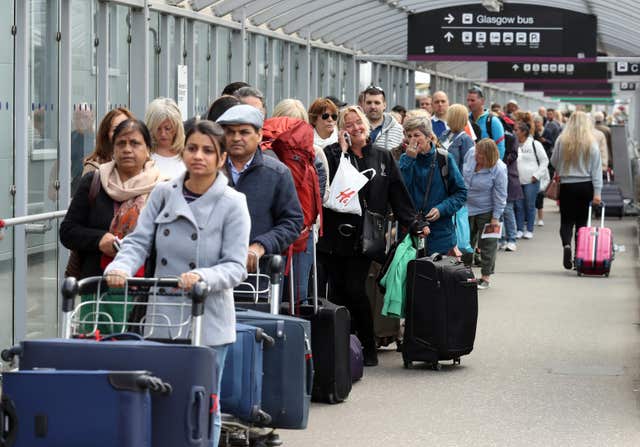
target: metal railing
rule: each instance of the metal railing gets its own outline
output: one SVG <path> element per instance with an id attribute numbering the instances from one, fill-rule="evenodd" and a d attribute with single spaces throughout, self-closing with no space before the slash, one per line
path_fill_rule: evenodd
<path id="1" fill-rule="evenodd" d="M 42 234 L 48 231 L 52 228 L 52 220 L 57 219 L 64 218 L 68 210 L 59 210 L 61 211 L 56 211 L 31 215 L 5 219 L 0 219 L 0 240 L 2 240 L 4 236 L 6 228 L 22 224 L 27 225 L 25 229 L 27 233 L 37 233 Z M 46 221 L 43 223 L 37 224 L 37 222 L 41 222 Z"/>

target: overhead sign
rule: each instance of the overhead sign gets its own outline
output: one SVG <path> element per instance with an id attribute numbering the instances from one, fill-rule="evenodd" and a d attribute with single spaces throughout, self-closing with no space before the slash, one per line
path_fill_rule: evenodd
<path id="1" fill-rule="evenodd" d="M 489 62 L 487 65 L 487 82 L 522 82 L 551 83 L 594 83 L 599 82 L 604 83 L 608 82 L 608 64 L 595 62 L 589 63 L 554 63 L 527 62 L 523 63 L 517 62 Z"/>
<path id="2" fill-rule="evenodd" d="M 640 63 L 616 62 L 615 65 L 615 76 L 640 76 Z"/>
<path id="3" fill-rule="evenodd" d="M 581 83 L 573 85 L 573 86 L 566 83 L 543 83 L 545 82 L 532 83 L 526 82 L 524 85 L 524 91 L 544 91 L 551 92 L 555 91 L 578 90 L 583 92 L 604 93 L 611 93 L 612 89 L 612 84 L 604 83 Z"/>
<path id="4" fill-rule="evenodd" d="M 551 61 L 562 62 L 595 61 L 596 55 L 597 16 L 532 4 L 505 3 L 502 12 L 490 12 L 479 4 L 442 8 L 408 15 L 408 60 L 522 61 Z"/>
<path id="5" fill-rule="evenodd" d="M 544 90 L 543 92 L 544 96 L 555 97 L 566 97 L 585 98 L 589 97 L 594 98 L 611 98 L 613 94 L 609 91 L 610 92 L 597 92 L 585 91 L 581 90 L 577 89 L 556 90 L 550 91 Z"/>
<path id="6" fill-rule="evenodd" d="M 620 85 L 620 90 L 623 91 L 635 91 L 636 89 L 636 83 L 630 82 L 621 82 Z"/>

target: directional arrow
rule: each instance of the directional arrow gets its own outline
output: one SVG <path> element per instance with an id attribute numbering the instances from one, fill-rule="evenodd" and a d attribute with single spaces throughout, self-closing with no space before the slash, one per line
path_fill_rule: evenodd
<path id="1" fill-rule="evenodd" d="M 445 20 L 450 24 L 455 20 L 454 16 L 450 13 L 443 19 Z"/>
<path id="2" fill-rule="evenodd" d="M 454 35 L 450 32 L 446 32 L 448 33 L 444 35 L 444 37 L 448 42 L 452 42 L 451 41 L 454 37 Z"/>
<path id="3" fill-rule="evenodd" d="M 520 67 L 519 66 L 518 64 L 514 64 L 512 67 L 512 68 L 514 71 L 518 71 Z"/>

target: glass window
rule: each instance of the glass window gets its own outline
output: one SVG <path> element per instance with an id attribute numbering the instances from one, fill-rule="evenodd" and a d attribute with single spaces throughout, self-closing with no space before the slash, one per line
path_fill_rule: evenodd
<path id="1" fill-rule="evenodd" d="M 94 21 L 94 15 L 97 9 L 96 1 L 72 0 L 71 6 L 72 64 L 72 105 L 73 109 L 71 143 L 71 179 L 72 183 L 71 194 L 74 193 L 82 173 L 82 160 L 93 151 L 95 143 L 96 118 L 101 118 L 95 116 L 97 92 L 97 80 L 94 63 L 96 51 L 94 45 L 95 31 L 91 28 Z"/>
<path id="2" fill-rule="evenodd" d="M 209 94 L 208 89 L 209 85 L 209 69 L 211 65 L 210 61 L 211 57 L 209 52 L 210 46 L 210 36 L 209 34 L 210 26 L 202 22 L 195 22 L 194 27 L 195 53 L 194 57 L 195 71 L 195 114 L 202 115 L 206 113 L 209 103 Z"/>
<path id="3" fill-rule="evenodd" d="M 31 117 L 28 171 L 28 213 L 33 214 L 56 210 L 58 203 L 58 193 L 55 187 L 58 176 L 58 103 L 59 43 L 56 38 L 59 27 L 59 0 L 32 0 L 31 5 L 31 23 L 29 73 L 29 89 L 31 109 Z M 27 284 L 27 338 L 51 337 L 57 335 L 57 317 L 58 311 L 56 299 L 58 289 L 57 272 L 57 239 L 58 231 L 57 222 L 50 226 L 32 230 L 27 229 L 27 278 L 31 279 Z"/>
<path id="4" fill-rule="evenodd" d="M 130 12 L 128 7 L 117 5 L 109 5 L 109 12 L 109 97 L 110 109 L 118 107 L 129 107 L 129 64 L 130 60 L 131 20 Z"/>
<path id="5" fill-rule="evenodd" d="M 165 51 L 168 49 L 162 49 L 160 45 L 160 14 L 157 12 L 151 12 L 150 16 L 149 29 L 149 96 L 150 100 L 154 99 L 159 96 L 159 72 L 161 51 Z"/>
<path id="6" fill-rule="evenodd" d="M 273 103 L 276 104 L 280 101 L 285 98 L 284 87 L 285 54 L 288 43 L 274 38 L 273 45 L 273 49 L 275 56 L 274 60 L 276 65 L 273 68 L 274 82 Z"/>
<path id="7" fill-rule="evenodd" d="M 217 73 L 219 92 L 214 92 L 214 95 L 218 96 L 224 87 L 231 82 L 231 58 L 232 54 L 231 49 L 231 30 L 223 27 L 216 27 L 217 37 L 217 47 L 215 50 L 219 53 L 217 58 L 218 64 L 217 69 Z"/>
<path id="8" fill-rule="evenodd" d="M 5 217 L 13 216 L 13 196 L 9 194 L 9 189 L 13 182 L 14 149 L 13 144 L 13 113 L 14 45 L 14 40 L 10 32 L 11 28 L 14 24 L 14 1 L 2 1 L 0 5 L 0 33 L 7 37 L 0 40 L 0 77 L 3 81 L 0 85 L 0 133 L 1 137 L 0 142 L 0 216 Z M 0 282 L 6 292 L 13 290 L 13 231 L 9 228 L 0 242 Z M 0 346 L 10 346 L 13 342 L 13 302 L 12 293 L 2 293 L 0 297 Z"/>

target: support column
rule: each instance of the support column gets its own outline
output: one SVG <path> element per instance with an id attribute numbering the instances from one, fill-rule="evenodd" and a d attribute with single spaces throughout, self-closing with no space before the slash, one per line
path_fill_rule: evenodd
<path id="1" fill-rule="evenodd" d="M 185 47 L 185 54 L 186 52 L 185 63 L 187 66 L 187 80 L 188 84 L 187 89 L 187 116 L 183 117 L 184 120 L 188 119 L 196 114 L 195 85 L 195 79 L 196 65 L 195 58 L 196 54 L 194 33 L 195 33 L 193 20 L 187 20 L 186 24 Z"/>
<path id="2" fill-rule="evenodd" d="M 415 71 L 413 70 L 409 70 L 408 73 L 408 108 L 411 109 L 415 108 Z"/>
<path id="3" fill-rule="evenodd" d="M 172 86 L 170 85 L 171 61 L 169 33 L 169 23 L 170 17 L 166 14 L 161 14 L 160 19 L 160 46 L 161 48 L 159 65 L 159 95 L 163 97 L 171 97 L 172 90 Z"/>
<path id="4" fill-rule="evenodd" d="M 292 66 L 291 47 L 293 44 L 282 40 L 282 45 L 285 45 L 284 50 L 284 56 L 283 65 L 284 69 L 282 73 L 283 77 L 283 94 L 285 98 L 293 97 L 292 88 L 292 73 L 291 68 Z"/>
<path id="5" fill-rule="evenodd" d="M 238 32 L 232 32 L 232 59 L 231 57 L 232 69 L 231 73 L 232 78 L 229 82 L 243 81 L 247 81 L 247 46 L 246 15 L 243 7 L 241 23 L 243 28 Z"/>
<path id="6" fill-rule="evenodd" d="M 108 88 L 109 84 L 109 3 L 104 2 L 98 2 L 97 17 L 97 37 L 93 44 L 97 46 L 96 63 L 97 87 L 96 110 L 96 117 L 104 116 L 110 109 Z"/>

